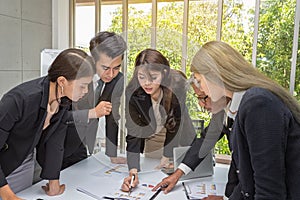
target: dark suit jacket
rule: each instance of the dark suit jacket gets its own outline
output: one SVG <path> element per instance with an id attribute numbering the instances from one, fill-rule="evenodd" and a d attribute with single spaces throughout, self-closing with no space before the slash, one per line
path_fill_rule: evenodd
<path id="1" fill-rule="evenodd" d="M 60 172 L 62 165 L 62 161 L 64 153 L 64 147 L 65 137 L 67 133 L 68 124 L 70 123 L 69 118 L 68 111 L 69 105 L 71 102 L 68 98 L 62 98 L 59 110 L 61 111 L 52 116 L 50 125 L 44 130 L 37 146 L 37 151 L 36 158 L 42 169 L 40 177 L 44 179 L 52 180 L 59 179 Z"/>
<path id="2" fill-rule="evenodd" d="M 210 150 L 213 149 L 218 140 L 219 140 L 226 135 L 227 140 L 228 138 L 229 149 L 232 150 L 231 143 L 231 136 L 230 131 L 227 126 L 223 126 L 224 118 L 224 110 L 216 114 L 213 114 L 211 121 L 208 127 L 206 127 L 203 133 L 200 138 L 195 138 L 190 148 L 186 154 L 182 162 L 193 170 L 202 162 Z M 232 162 L 228 175 L 228 181 L 226 186 L 225 195 L 229 196 L 233 193 L 234 188 L 238 183 L 237 170 L 234 164 Z"/>
<path id="3" fill-rule="evenodd" d="M 150 95 L 146 94 L 143 89 L 140 88 L 132 94 L 128 91 L 126 91 L 126 107 L 125 111 L 126 115 L 126 122 L 127 134 L 126 138 L 127 146 L 126 148 L 127 152 L 127 160 L 129 169 L 135 168 L 140 170 L 140 153 L 143 153 L 144 149 L 145 139 L 155 133 L 156 129 L 156 121 L 155 119 Z M 186 107 L 179 103 L 175 95 L 173 95 L 172 100 L 170 112 L 166 113 L 162 106 L 160 112 L 163 119 L 167 115 L 167 121 L 172 118 L 176 124 L 172 130 L 167 129 L 166 138 L 164 143 L 164 147 L 163 155 L 167 157 L 172 157 L 173 153 L 173 147 L 181 145 L 181 146 L 185 146 L 190 145 L 193 140 L 195 136 L 195 130 L 194 128 Z M 160 101 L 163 102 L 164 98 Z"/>
<path id="4" fill-rule="evenodd" d="M 300 195 L 300 149 L 300 124 L 296 122 L 291 112 L 283 102 L 276 96 L 268 90 L 260 88 L 250 88 L 244 95 L 239 107 L 239 110 L 236 117 L 232 133 L 233 139 L 233 161 L 239 170 L 239 184 L 235 189 L 229 199 L 235 200 L 242 199 L 270 199 L 274 200 L 295 199 L 299 199 Z"/>
<path id="5" fill-rule="evenodd" d="M 42 130 L 47 112 L 49 89 L 49 81 L 47 77 L 43 77 L 21 84 L 14 88 L 4 95 L 0 102 L 0 177 L 0 187 L 7 184 L 5 177 L 15 170 L 22 163 L 29 153 L 32 153 L 36 145 L 37 145 L 42 134 Z M 56 123 L 52 123 L 48 128 L 48 136 L 50 139 L 55 130 L 58 125 Z M 52 154 L 52 150 L 57 148 L 52 142 L 53 146 L 48 144 L 49 151 L 49 155 Z M 65 110 L 59 110 L 57 115 L 62 116 Z M 44 178 L 48 178 L 48 174 L 44 173 Z M 58 119 L 57 123 L 61 123 Z M 50 168 L 53 164 L 49 164 Z"/>
<path id="6" fill-rule="evenodd" d="M 98 125 L 98 119 L 88 119 L 88 109 L 95 108 L 95 94 L 93 88 L 93 82 L 89 86 L 89 93 L 78 102 L 74 104 L 73 109 L 74 124 L 70 126 L 76 126 L 76 130 L 74 127 L 70 130 L 68 130 L 68 134 L 66 138 L 66 142 L 65 149 L 66 152 L 65 157 L 72 154 L 80 145 L 82 141 L 87 145 L 90 153 L 92 153 L 94 148 L 95 141 Z M 120 100 L 123 92 L 124 86 L 124 75 L 120 72 L 111 82 L 105 84 L 105 87 L 100 97 L 100 101 L 108 101 L 112 103 L 112 111 L 110 115 L 105 116 L 106 120 L 106 155 L 110 157 L 117 157 L 118 135 L 119 130 L 118 121 L 120 118 L 119 110 L 120 106 Z"/>
<path id="7" fill-rule="evenodd" d="M 193 170 L 199 165 L 206 156 L 214 147 L 217 141 L 223 137 L 225 134 L 229 140 L 230 136 L 229 138 L 230 131 L 224 126 L 223 127 L 224 115 L 224 111 L 222 111 L 218 113 L 213 115 L 210 123 L 208 127 L 206 127 L 202 134 L 200 138 L 195 138 L 192 144 L 190 149 L 187 152 L 182 162 Z"/>

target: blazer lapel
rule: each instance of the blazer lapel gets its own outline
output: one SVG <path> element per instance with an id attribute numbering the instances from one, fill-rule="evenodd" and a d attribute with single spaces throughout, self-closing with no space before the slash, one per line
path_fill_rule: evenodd
<path id="1" fill-rule="evenodd" d="M 59 125 L 59 124 L 63 123 L 63 120 L 62 119 L 66 109 L 65 107 L 61 107 L 58 113 L 57 113 L 51 118 L 49 127 L 48 127 L 44 130 L 43 135 L 45 135 L 44 137 L 44 141 L 46 142 L 50 136 L 54 133 Z"/>
<path id="2" fill-rule="evenodd" d="M 150 118 L 149 114 L 154 112 L 150 112 L 150 111 L 152 105 L 151 100 L 152 99 L 147 96 L 142 94 L 141 95 L 137 95 L 132 97 L 134 102 L 135 102 L 141 114 L 145 117 L 146 120 L 150 125 L 151 119 L 153 117 L 154 120 L 154 115 Z"/>
<path id="3" fill-rule="evenodd" d="M 46 77 L 39 83 L 43 85 L 43 95 L 41 101 L 39 113 L 39 121 L 44 122 L 46 118 L 47 114 L 47 107 L 49 95 L 49 91 L 50 83 L 47 77 Z M 30 152 L 32 152 L 34 148 L 35 148 L 39 141 L 42 136 L 42 131 L 44 123 L 41 123 L 37 126 L 39 126 L 37 133 L 36 132 L 35 137 L 33 143 L 31 147 Z"/>
<path id="4" fill-rule="evenodd" d="M 89 107 L 93 107 L 95 103 L 95 93 L 93 83 L 92 81 L 89 85 L 88 89 L 89 91 L 86 98 L 87 98 L 87 99 L 89 106 Z"/>

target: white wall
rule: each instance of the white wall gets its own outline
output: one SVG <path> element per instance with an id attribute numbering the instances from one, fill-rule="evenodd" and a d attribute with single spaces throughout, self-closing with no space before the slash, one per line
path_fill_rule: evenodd
<path id="1" fill-rule="evenodd" d="M 52 0 L 0 0 L 0 97 L 11 88 L 23 82 L 40 76 L 40 52 L 46 48 L 52 48 Z"/>
<path id="2" fill-rule="evenodd" d="M 64 49 L 69 47 L 69 0 L 52 0 L 52 19 L 53 23 L 52 30 L 53 35 L 52 36 L 52 48 L 57 49 Z"/>

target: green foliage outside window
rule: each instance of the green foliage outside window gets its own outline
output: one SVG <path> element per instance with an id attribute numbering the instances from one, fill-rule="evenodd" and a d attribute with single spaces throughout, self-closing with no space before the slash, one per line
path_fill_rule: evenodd
<path id="1" fill-rule="evenodd" d="M 158 10 L 157 33 L 157 44 L 156 48 L 164 54 L 170 62 L 172 68 L 177 69 L 181 69 L 181 63 L 182 59 L 186 60 L 187 66 L 186 75 L 190 76 L 189 67 L 193 56 L 200 46 L 206 42 L 216 39 L 217 17 L 217 1 L 191 1 L 189 9 L 188 42 L 188 52 L 186 57 L 182 58 L 181 54 L 182 48 L 182 30 L 183 2 L 178 2 L 168 3 Z M 257 64 L 258 69 L 288 89 L 289 83 L 294 27 L 295 5 L 297 1 L 293 0 L 282 1 L 278 0 L 272 1 L 263 1 L 260 13 L 259 34 Z M 242 1 L 224 0 L 223 17 L 222 40 L 230 44 L 237 49 L 251 62 L 254 20 L 254 8 L 246 8 Z M 130 79 L 133 71 L 134 60 L 138 52 L 146 48 L 150 48 L 151 34 L 151 12 L 147 12 L 134 8 L 129 5 L 128 58 L 128 69 L 127 78 Z M 200 111 L 197 100 L 194 96 L 192 90 L 187 95 L 187 104 L 190 114 L 193 119 L 204 119 L 206 126 L 209 122 L 210 117 L 209 113 Z M 119 7 L 114 13 L 113 22 L 109 30 L 114 31 L 118 33 L 122 33 L 122 11 Z M 217 143 L 215 149 L 215 153 L 230 154 L 228 147 L 227 140 L 224 138 Z M 295 92 L 296 96 L 300 101 L 300 79 L 296 79 Z M 296 78 L 300 76 L 300 51 L 298 51 L 297 70 Z"/>

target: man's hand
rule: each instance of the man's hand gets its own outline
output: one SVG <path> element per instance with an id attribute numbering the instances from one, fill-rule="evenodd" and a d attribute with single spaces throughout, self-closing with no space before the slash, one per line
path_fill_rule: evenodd
<path id="1" fill-rule="evenodd" d="M 184 175 L 183 171 L 182 171 L 179 169 L 177 169 L 173 174 L 165 178 L 152 189 L 152 191 L 156 191 L 157 189 L 161 187 L 165 194 L 166 194 L 172 190 L 177 183 L 181 176 Z"/>
<path id="2" fill-rule="evenodd" d="M 110 102 L 106 101 L 102 101 L 94 108 L 89 110 L 88 117 L 90 119 L 95 118 L 99 118 L 103 116 L 108 115 L 111 113 L 112 108 L 112 104 Z"/>
<path id="3" fill-rule="evenodd" d="M 46 186 L 42 186 L 42 188 L 46 193 L 47 195 L 52 196 L 58 195 L 62 194 L 65 190 L 65 184 L 60 185 L 59 180 L 49 180 L 49 183 L 46 184 Z"/>
<path id="4" fill-rule="evenodd" d="M 106 101 L 102 101 L 95 107 L 96 117 L 98 118 L 103 116 L 108 115 L 111 113 L 112 108 L 112 104 L 110 102 Z"/>
<path id="5" fill-rule="evenodd" d="M 124 157 L 110 157 L 111 163 L 116 164 L 126 164 L 127 163 L 127 159 Z"/>

